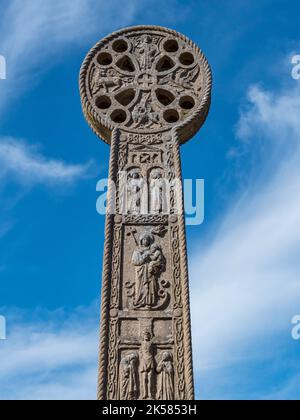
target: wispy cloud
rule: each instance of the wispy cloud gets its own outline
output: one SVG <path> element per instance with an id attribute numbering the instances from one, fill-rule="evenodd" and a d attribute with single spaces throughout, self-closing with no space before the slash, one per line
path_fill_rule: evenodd
<path id="1" fill-rule="evenodd" d="M 214 369 L 216 382 L 224 375 L 224 369 L 230 366 L 235 369 L 237 364 L 252 366 L 251 360 L 255 359 L 273 362 L 276 372 L 280 371 L 282 354 L 281 344 L 290 345 L 291 316 L 300 311 L 300 263 L 299 259 L 300 235 L 300 168 L 299 164 L 300 160 L 300 100 L 299 89 L 297 84 L 288 90 L 268 92 L 257 86 L 249 90 L 247 107 L 242 111 L 237 131 L 242 153 L 237 154 L 239 160 L 244 153 L 255 156 L 256 160 L 255 171 L 249 172 L 250 179 L 247 184 L 233 200 L 233 204 L 220 222 L 218 233 L 207 243 L 201 245 L 201 253 L 196 252 L 192 258 L 191 272 L 193 281 L 192 294 L 194 330 L 195 360 L 198 373 L 210 369 Z M 256 397 L 258 397 L 259 381 L 265 380 L 262 375 L 246 379 L 256 381 Z M 238 387 L 244 382 L 239 369 L 235 379 L 239 382 Z M 231 381 L 233 377 L 228 377 L 227 390 Z"/>
<path id="2" fill-rule="evenodd" d="M 87 308 L 78 308 L 70 314 L 60 310 L 51 312 L 39 309 L 31 313 L 4 308 L 0 312 L 5 315 L 7 320 L 7 341 L 0 341 L 0 399 L 34 400 L 64 399 L 68 400 L 75 399 L 96 399 L 98 328 L 98 306 L 94 304 Z"/>
<path id="3" fill-rule="evenodd" d="M 266 91 L 260 86 L 253 86 L 249 89 L 248 98 L 248 108 L 242 112 L 237 128 L 237 137 L 244 142 L 256 141 L 257 137 L 269 142 L 273 141 L 273 147 L 283 146 L 285 148 L 295 147 L 298 149 L 300 141 L 299 134 L 300 122 L 298 116 L 300 105 L 300 99 L 299 95 L 300 89 L 295 81 L 295 86 L 290 86 L 279 93 L 275 92 Z"/>
<path id="4" fill-rule="evenodd" d="M 157 0 L 126 0 L 126 7 L 120 7 L 120 0 L 62 0 L 56 2 L 52 0 L 13 0 L 1 5 L 2 9 L 0 33 L 0 54 L 5 56 L 7 64 L 7 80 L 1 84 L 1 90 L 0 111 L 14 99 L 19 98 L 22 92 L 38 82 L 40 74 L 46 71 L 59 62 L 66 59 L 70 53 L 80 46 L 87 49 L 101 37 L 114 30 L 133 24 L 137 16 L 142 13 L 144 21 L 152 10 L 157 11 L 157 6 L 162 11 L 161 15 L 167 20 L 175 21 L 181 18 L 175 11 L 177 2 L 173 0 L 167 0 L 163 3 Z M 12 94 L 17 91 L 17 95 Z"/>
<path id="5" fill-rule="evenodd" d="M 0 140 L 0 178 L 3 182 L 6 178 L 14 179 L 23 185 L 32 186 L 37 184 L 50 185 L 69 185 L 88 176 L 92 167 L 92 161 L 85 164 L 69 164 L 61 160 L 50 159 L 42 155 L 38 148 L 23 141 L 10 138 L 4 138 Z"/>
<path id="6" fill-rule="evenodd" d="M 0 53 L 5 56 L 7 64 L 7 80 L 1 84 L 1 94 L 0 109 L 9 104 L 12 99 L 17 97 L 11 92 L 18 92 L 18 98 L 21 92 L 27 89 L 39 79 L 38 75 L 47 70 L 63 58 L 64 53 L 69 54 L 75 46 L 84 45 L 96 35 L 102 36 L 113 27 L 129 24 L 133 18 L 137 8 L 137 2 L 133 0 L 128 1 L 125 7 L 119 7 L 119 2 L 115 0 L 109 2 L 102 0 L 97 1 L 91 0 L 63 0 L 56 2 L 49 0 L 13 0 L 2 6 L 2 13 L 0 35 Z"/>

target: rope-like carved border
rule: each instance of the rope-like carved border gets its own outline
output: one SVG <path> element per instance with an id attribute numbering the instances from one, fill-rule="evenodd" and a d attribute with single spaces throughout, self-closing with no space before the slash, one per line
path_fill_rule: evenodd
<path id="1" fill-rule="evenodd" d="M 187 252 L 185 219 L 184 212 L 178 215 L 179 238 L 180 248 L 181 270 L 182 293 L 183 315 L 183 327 L 185 356 L 184 354 L 185 361 L 186 397 L 187 400 L 194 400 L 194 388 L 193 365 L 192 343 L 191 330 L 190 303 L 188 268 Z M 182 181 L 182 174 L 179 139 L 178 134 L 178 129 L 173 131 L 174 141 L 174 157 L 176 177 Z M 184 210 L 184 197 L 182 191 L 181 196 L 181 201 L 180 205 Z"/>
<path id="2" fill-rule="evenodd" d="M 114 205 L 114 195 L 112 189 L 109 188 L 107 196 L 107 211 L 105 233 L 105 242 L 103 264 L 102 289 L 101 318 L 100 346 L 99 351 L 98 387 L 98 391 L 97 396 L 98 400 L 106 400 L 107 370 L 106 372 L 108 355 L 107 342 L 107 337 L 109 333 L 109 322 L 110 300 L 111 287 L 110 283 L 112 264 L 112 254 L 114 226 L 114 216 L 110 209 L 112 209 Z M 116 177 L 117 167 L 117 157 L 119 140 L 120 134 L 118 129 L 114 129 L 112 136 L 111 151 L 109 175 L 109 180 L 113 181 Z"/>
<path id="3" fill-rule="evenodd" d="M 179 141 L 182 144 L 189 140 L 202 126 L 209 112 L 211 102 L 212 80 L 212 74 L 210 66 L 204 54 L 198 46 L 186 36 L 174 30 L 159 26 L 136 26 L 130 27 L 114 32 L 98 42 L 89 52 L 84 61 L 81 67 L 79 81 L 81 99 L 83 112 L 90 126 L 96 135 L 101 138 L 110 145 L 111 139 L 111 133 L 113 132 L 114 126 L 98 114 L 90 102 L 87 94 L 88 88 L 88 82 L 87 78 L 89 67 L 95 55 L 99 52 L 101 48 L 114 39 L 120 36 L 125 35 L 129 32 L 131 33 L 148 30 L 149 31 L 158 31 L 176 37 L 178 37 L 192 47 L 197 55 L 201 68 L 205 75 L 204 79 L 205 83 L 203 96 L 200 104 L 196 110 L 191 114 L 189 118 L 177 126 Z M 168 131 L 167 129 L 163 130 L 160 131 Z"/>

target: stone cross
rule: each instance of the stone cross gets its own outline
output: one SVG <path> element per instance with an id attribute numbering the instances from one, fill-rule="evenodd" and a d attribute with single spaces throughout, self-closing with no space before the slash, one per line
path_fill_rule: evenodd
<path id="1" fill-rule="evenodd" d="M 140 26 L 123 29 L 102 39 L 88 54 L 81 68 L 80 87 L 83 111 L 88 122 L 94 132 L 110 146 L 111 150 L 103 270 L 101 328 L 99 366 L 98 400 L 194 400 L 194 394 L 188 274 L 180 152 L 180 146 L 191 138 L 203 125 L 210 107 L 212 79 L 209 64 L 200 49 L 186 37 L 175 31 L 155 26 Z"/>

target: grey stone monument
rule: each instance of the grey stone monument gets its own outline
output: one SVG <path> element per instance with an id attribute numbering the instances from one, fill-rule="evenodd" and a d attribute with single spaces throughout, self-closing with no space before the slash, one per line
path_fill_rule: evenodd
<path id="1" fill-rule="evenodd" d="M 183 195 L 181 185 L 180 146 L 191 138 L 203 125 L 210 107 L 212 79 L 209 64 L 200 49 L 184 35 L 166 28 L 153 26 L 139 26 L 127 28 L 111 34 L 99 42 L 88 54 L 82 66 L 80 76 L 80 89 L 83 111 L 92 130 L 111 147 L 111 152 L 103 270 L 101 326 L 98 393 L 98 400 L 194 400 L 189 292 Z"/>

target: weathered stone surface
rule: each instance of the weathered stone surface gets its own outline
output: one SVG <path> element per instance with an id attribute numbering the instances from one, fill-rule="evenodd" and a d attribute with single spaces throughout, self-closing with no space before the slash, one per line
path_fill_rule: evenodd
<path id="1" fill-rule="evenodd" d="M 183 35 L 165 28 L 150 26 L 139 26 L 125 29 L 110 35 L 98 43 L 89 53 L 81 68 L 80 85 L 83 110 L 89 124 L 96 134 L 111 145 L 110 178 L 117 186 L 115 195 L 110 187 L 108 194 L 108 207 L 103 274 L 101 336 L 99 362 L 99 378 L 98 399 L 125 399 L 189 400 L 194 398 L 190 322 L 189 291 L 184 219 L 181 187 L 176 190 L 174 182 L 181 181 L 181 169 L 179 147 L 196 133 L 204 122 L 209 110 L 211 94 L 211 72 L 206 59 L 197 46 Z M 124 187 L 120 180 L 124 173 L 127 181 Z"/>

